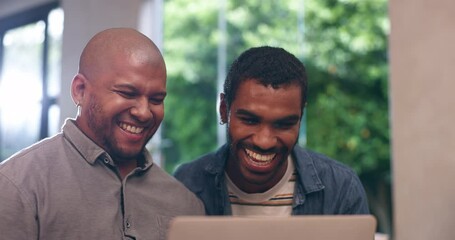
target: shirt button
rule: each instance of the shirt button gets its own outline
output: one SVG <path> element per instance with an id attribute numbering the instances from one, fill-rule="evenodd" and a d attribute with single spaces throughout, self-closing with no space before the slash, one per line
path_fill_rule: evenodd
<path id="1" fill-rule="evenodd" d="M 131 227 L 130 222 L 126 222 L 126 227 L 129 228 Z"/>

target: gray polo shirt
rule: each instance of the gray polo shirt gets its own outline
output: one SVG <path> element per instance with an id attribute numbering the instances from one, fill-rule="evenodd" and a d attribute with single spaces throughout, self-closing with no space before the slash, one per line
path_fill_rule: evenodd
<path id="1" fill-rule="evenodd" d="M 179 215 L 204 215 L 204 208 L 201 202 L 188 190 L 171 176 L 154 164 L 149 153 L 144 150 L 145 164 L 137 168 L 123 180 L 119 178 L 112 160 L 108 154 L 89 139 L 78 129 L 72 119 L 67 119 L 61 133 L 26 148 L 0 164 L 0 239 L 59 239 L 164 239 L 170 218 Z"/>

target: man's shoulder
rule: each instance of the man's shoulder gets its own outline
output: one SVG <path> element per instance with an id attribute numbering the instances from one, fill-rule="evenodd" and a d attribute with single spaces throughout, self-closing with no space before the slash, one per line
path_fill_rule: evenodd
<path id="1" fill-rule="evenodd" d="M 224 168 L 226 148 L 222 147 L 214 152 L 210 152 L 195 159 L 189 162 L 183 164 L 178 167 L 174 173 L 174 177 L 181 182 L 188 188 L 194 192 L 198 192 L 202 190 L 200 189 L 206 188 L 213 183 L 213 179 L 224 172 Z"/>
<path id="2" fill-rule="evenodd" d="M 357 174 L 352 168 L 345 164 L 320 153 L 307 150 L 300 148 L 296 148 L 294 152 L 298 169 L 299 176 L 305 192 L 313 192 L 323 190 L 322 197 L 326 203 L 325 207 L 328 212 L 347 214 L 363 214 L 368 213 L 368 204 L 363 186 Z M 318 203 L 322 200 L 318 198 L 314 198 Z"/>
<path id="3" fill-rule="evenodd" d="M 33 199 L 32 192 L 37 191 L 38 187 L 46 177 L 50 175 L 50 166 L 55 165 L 59 159 L 55 154 L 55 151 L 59 151 L 60 147 L 58 147 L 59 138 L 60 134 L 40 141 L 32 145 L 21 150 L 2 162 L 0 164 L 0 189 L 2 189 L 4 194 L 11 194 L 15 191 L 22 197 L 26 199 Z"/>
<path id="4" fill-rule="evenodd" d="M 177 179 L 181 180 L 183 178 L 185 178 L 199 176 L 211 166 L 213 165 L 215 160 L 216 160 L 216 153 L 214 152 L 210 152 L 195 159 L 185 163 L 183 163 L 177 167 L 176 172 L 175 170 L 174 175 Z"/>
<path id="5" fill-rule="evenodd" d="M 207 153 L 191 161 L 181 164 L 176 170 L 174 174 L 178 176 L 184 174 L 198 174 L 202 172 L 208 172 L 214 174 L 220 173 L 220 172 L 224 171 L 224 167 L 227 155 L 227 145 L 223 145 L 215 151 Z"/>
<path id="6" fill-rule="evenodd" d="M 30 168 L 34 169 L 36 171 L 42 166 L 47 166 L 43 161 L 47 162 L 56 160 L 54 153 L 61 147 L 58 147 L 62 138 L 61 134 L 57 134 L 57 135 L 44 139 L 27 147 L 20 150 L 2 162 L 0 164 L 0 172 L 8 172 L 12 173 L 16 170 L 26 170 Z"/>
<path id="7" fill-rule="evenodd" d="M 148 182 L 152 184 L 152 185 L 156 185 L 155 191 L 160 192 L 160 197 L 168 197 L 175 198 L 175 196 L 179 196 L 179 198 L 191 199 L 193 205 L 196 200 L 196 196 L 194 196 L 192 192 L 187 189 L 183 184 L 159 166 L 153 165 L 150 170 L 150 174 L 147 174 Z M 170 188 L 173 191 L 169 191 Z"/>
<path id="8" fill-rule="evenodd" d="M 304 167 L 308 168 L 308 166 L 312 166 L 318 173 L 318 175 L 339 175 L 339 178 L 343 176 L 347 177 L 358 176 L 355 172 L 351 167 L 347 165 L 324 154 L 306 149 L 299 147 L 295 147 L 295 154 L 300 167 Z"/>

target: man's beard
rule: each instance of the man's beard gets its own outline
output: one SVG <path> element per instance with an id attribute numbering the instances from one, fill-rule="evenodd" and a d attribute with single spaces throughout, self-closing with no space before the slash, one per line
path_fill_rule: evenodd
<path id="1" fill-rule="evenodd" d="M 97 100 L 93 95 L 90 100 L 90 104 L 88 106 L 88 114 L 87 118 L 89 127 L 93 131 L 95 139 L 91 139 L 105 151 L 113 158 L 117 161 L 126 161 L 137 158 L 142 152 L 142 150 L 137 153 L 125 153 L 122 149 L 116 138 L 112 135 L 106 135 L 108 134 L 112 134 L 113 129 L 106 129 L 105 120 L 103 121 L 105 115 L 101 107 L 97 104 Z M 140 148 L 144 149 L 145 145 Z"/>

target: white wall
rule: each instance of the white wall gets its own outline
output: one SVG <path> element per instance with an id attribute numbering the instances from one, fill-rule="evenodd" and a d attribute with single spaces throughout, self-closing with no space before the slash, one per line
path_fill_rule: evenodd
<path id="1" fill-rule="evenodd" d="M 390 74 L 391 103 L 394 203 L 395 240 L 455 240 L 455 80 L 454 76 L 455 56 L 455 0 L 393 0 L 389 2 L 391 25 L 390 50 Z"/>

